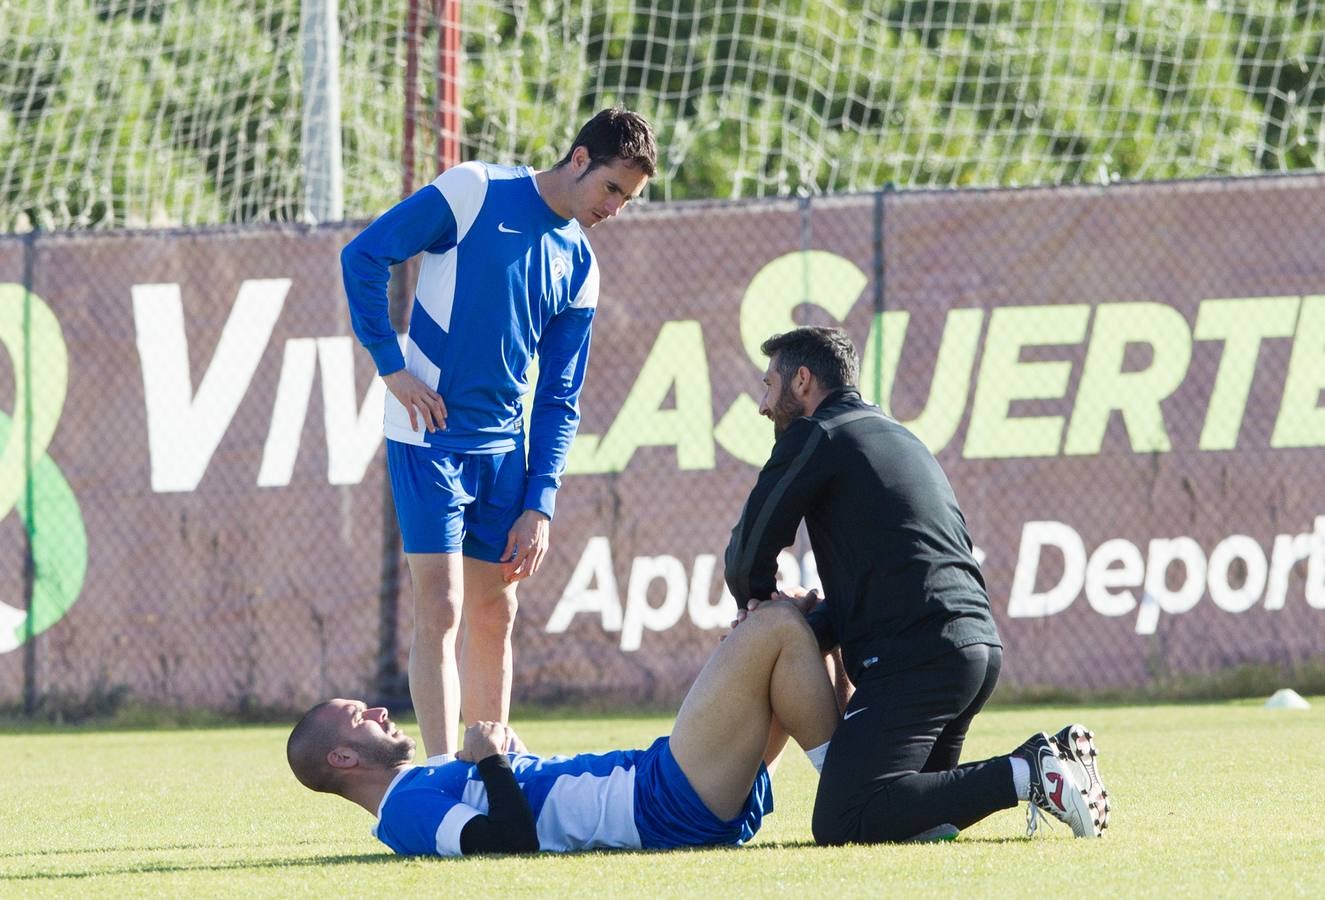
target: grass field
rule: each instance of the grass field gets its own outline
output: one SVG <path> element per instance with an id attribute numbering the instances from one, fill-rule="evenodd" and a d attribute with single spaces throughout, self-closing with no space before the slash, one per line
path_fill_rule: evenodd
<path id="1" fill-rule="evenodd" d="M 968 741 L 966 759 L 1005 752 L 1032 732 L 1079 720 L 1096 729 L 1103 774 L 1115 805 L 1110 828 L 1101 842 L 1075 841 L 1065 826 L 1024 839 L 1024 807 L 994 815 L 949 844 L 819 848 L 810 843 L 809 818 L 815 782 L 803 754 L 789 752 L 775 778 L 777 808 L 753 844 L 743 849 L 450 860 L 394 858 L 370 836 L 371 817 L 345 801 L 300 789 L 283 762 L 284 725 L 185 730 L 77 730 L 0 733 L 3 799 L 0 805 L 0 894 L 11 896 L 438 896 L 765 896 L 1020 896 L 1049 893 L 1083 896 L 1325 896 L 1325 792 L 1320 747 L 1325 735 L 1325 697 L 1304 712 L 1269 711 L 1249 702 L 1172 706 L 1116 706 L 1073 711 L 1059 707 L 997 708 L 980 715 Z M 670 726 L 666 718 L 517 719 L 515 723 L 531 749 L 563 753 L 643 744 Z"/>

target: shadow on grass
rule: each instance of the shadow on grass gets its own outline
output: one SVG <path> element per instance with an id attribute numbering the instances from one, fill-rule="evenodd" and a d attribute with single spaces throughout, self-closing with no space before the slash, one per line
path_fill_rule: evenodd
<path id="1" fill-rule="evenodd" d="M 829 846 L 822 846 L 808 839 L 771 842 L 755 844 L 745 848 L 729 848 L 735 850 L 757 851 L 762 849 L 777 850 L 816 850 L 828 852 L 846 849 L 864 849 L 878 847 L 904 849 L 913 847 L 977 845 L 982 846 L 1026 843 L 1029 839 L 1023 836 L 973 837 L 959 836 L 954 840 L 881 842 L 876 844 L 863 843 Z M 694 848 L 709 851 L 717 848 Z"/>
<path id="2" fill-rule="evenodd" d="M 349 864 L 374 864 L 397 863 L 400 858 L 387 852 L 306 857 L 307 858 L 275 857 L 263 859 L 250 859 L 211 863 L 159 863 L 146 862 L 133 865 L 99 867 L 83 870 L 50 873 L 38 872 L 19 874 L 0 874 L 0 882 L 15 882 L 61 880 L 124 875 L 166 874 L 186 872 L 214 872 L 304 867 L 328 867 Z"/>
<path id="3" fill-rule="evenodd" d="M 405 861 L 432 861 L 430 857 L 401 857 L 384 852 L 316 856 L 300 858 L 285 856 L 211 863 L 159 863 L 146 862 L 134 865 L 99 867 L 83 870 L 48 873 L 0 874 L 0 882 L 56 881 L 122 875 L 168 874 L 187 872 L 215 872 L 306 867 L 328 867 L 353 864 L 398 865 Z M 754 845 L 749 847 L 721 846 L 687 847 L 653 850 L 628 849 L 594 851 L 604 856 L 712 854 L 716 852 L 746 852 L 791 850 L 818 850 L 830 853 L 844 847 L 821 847 L 810 840 L 787 840 Z M 146 848 L 141 847 L 70 849 L 29 853 L 2 854 L 0 858 L 117 852 L 194 850 L 199 849 L 227 849 L 215 845 L 189 844 Z M 996 845 L 1025 843 L 1024 837 L 990 837 L 921 843 L 863 844 L 844 845 L 846 850 L 873 847 L 905 848 L 935 844 L 960 845 Z M 446 863 L 453 864 L 467 860 L 475 863 L 509 857 L 500 854 L 446 859 Z M 532 858 L 550 860 L 564 858 L 568 854 L 542 853 Z M 234 848 L 247 845 L 230 845 Z"/>
<path id="4" fill-rule="evenodd" d="M 173 851 L 204 850 L 219 851 L 245 849 L 251 849 L 252 845 L 248 843 L 219 844 L 215 843 L 178 843 L 174 844 L 110 846 L 85 846 L 54 849 L 42 848 L 4 852 L 0 853 L 0 860 L 27 857 L 41 857 L 119 853 L 157 853 Z M 325 841 L 309 839 L 300 841 L 284 841 L 283 845 L 290 846 L 325 844 Z M 0 879 L 7 877 L 0 873 Z"/>

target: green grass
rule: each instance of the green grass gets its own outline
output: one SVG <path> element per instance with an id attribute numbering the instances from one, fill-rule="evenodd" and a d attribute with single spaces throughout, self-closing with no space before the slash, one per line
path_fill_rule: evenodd
<path id="1" fill-rule="evenodd" d="M 968 741 L 967 759 L 1005 752 L 1031 732 L 1081 719 L 1097 731 L 1102 771 L 1115 805 L 1111 826 L 1102 842 L 1074 841 L 1064 826 L 1026 841 L 1023 808 L 994 814 L 950 844 L 817 848 L 808 843 L 814 774 L 799 752 L 788 752 L 774 780 L 778 809 L 748 848 L 658 853 L 601 853 L 531 858 L 412 860 L 394 858 L 370 836 L 371 817 L 345 801 L 303 791 L 283 764 L 284 725 L 200 729 L 23 732 L 11 726 L 0 736 L 0 894 L 8 896 L 438 896 L 763 896 L 785 891 L 790 896 L 1011 896 L 1056 892 L 1087 896 L 1320 896 L 1325 893 L 1325 833 L 1320 755 L 1325 729 L 1325 698 L 1315 698 L 1310 712 L 1268 711 L 1251 702 L 1158 706 L 997 708 L 980 715 Z M 547 753 L 642 745 L 671 725 L 664 717 L 517 719 L 526 743 Z"/>

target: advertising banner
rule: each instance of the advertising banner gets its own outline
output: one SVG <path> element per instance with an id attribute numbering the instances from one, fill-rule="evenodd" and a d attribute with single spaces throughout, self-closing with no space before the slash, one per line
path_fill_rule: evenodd
<path id="1" fill-rule="evenodd" d="M 678 698 L 726 629 L 736 606 L 723 587 L 722 550 L 772 441 L 772 426 L 758 415 L 765 337 L 801 324 L 843 324 L 862 351 L 861 391 L 909 427 L 937 454 L 964 509 L 1007 649 L 1003 680 L 1016 685 L 1122 689 L 1253 662 L 1288 666 L 1325 656 L 1325 268 L 1325 178 L 1312 176 L 1024 191 L 884 193 L 793 202 L 651 205 L 591 232 L 603 279 L 582 412 L 543 570 L 520 588 L 515 703 L 668 703 Z M 76 697 L 118 692 L 154 702 L 222 708 L 298 707 L 330 695 L 373 695 L 406 666 L 413 604 L 384 492 L 383 385 L 350 331 L 337 254 L 356 226 L 26 236 L 0 239 L 0 334 L 9 364 L 0 368 L 0 552 L 0 703 L 16 703 L 25 692 Z M 816 563 L 803 534 L 780 560 L 788 582 L 817 584 Z"/>

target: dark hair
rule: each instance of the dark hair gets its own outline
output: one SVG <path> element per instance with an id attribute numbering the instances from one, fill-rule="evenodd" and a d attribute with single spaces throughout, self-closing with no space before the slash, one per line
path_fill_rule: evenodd
<path id="1" fill-rule="evenodd" d="M 311 708 L 294 727 L 287 742 L 287 760 L 297 779 L 306 787 L 319 792 L 338 793 L 336 772 L 326 761 L 327 754 L 339 743 L 339 727 L 321 714 L 333 701 L 326 701 Z"/>
<path id="2" fill-rule="evenodd" d="M 774 335 L 761 344 L 761 352 L 771 358 L 776 357 L 776 368 L 784 380 L 792 377 L 801 366 L 806 367 L 826 390 L 855 386 L 858 375 L 858 361 L 856 351 L 850 338 L 843 329 L 817 326 L 803 326 L 789 332 Z"/>
<path id="3" fill-rule="evenodd" d="M 623 160 L 633 165 L 651 177 L 656 173 L 657 151 L 651 127 L 645 117 L 622 108 L 614 107 L 600 111 L 583 125 L 565 156 L 557 164 L 557 168 L 569 162 L 576 146 L 585 146 L 590 158 L 589 171 L 617 160 Z"/>

